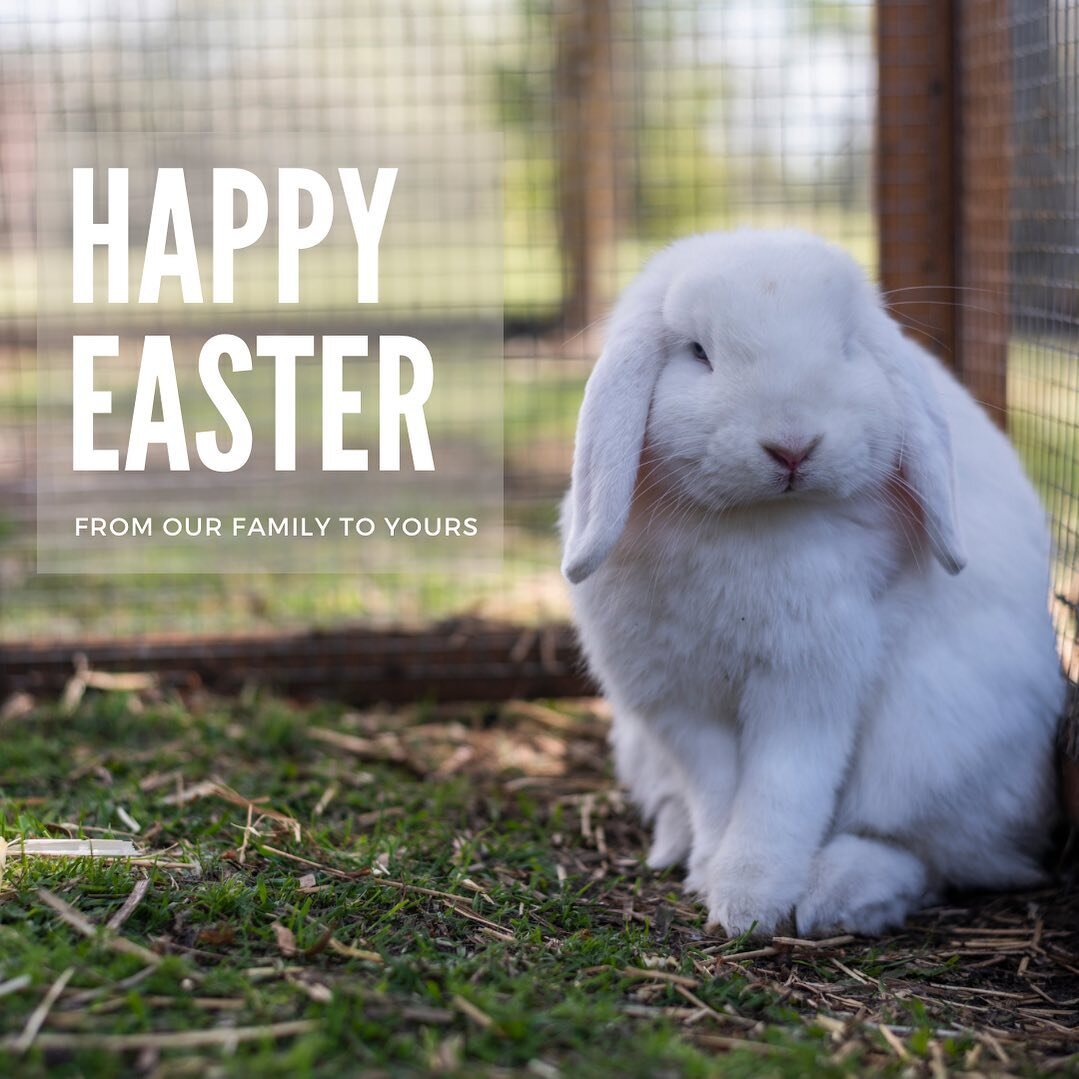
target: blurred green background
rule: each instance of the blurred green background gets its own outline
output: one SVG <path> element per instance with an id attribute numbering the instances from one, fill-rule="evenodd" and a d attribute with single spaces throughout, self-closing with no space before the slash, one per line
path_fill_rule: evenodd
<path id="1" fill-rule="evenodd" d="M 567 603 L 557 569 L 556 506 L 567 479 L 579 398 L 611 299 L 652 250 L 687 232 L 741 225 L 799 225 L 840 242 L 875 276 L 878 248 L 872 203 L 876 62 L 873 0 L 694 0 L 415 0 L 393 5 L 371 0 L 277 0 L 273 4 L 103 0 L 70 8 L 9 0 L 0 11 L 0 637 L 7 640 L 324 626 L 345 622 L 423 623 L 461 613 L 531 622 L 564 617 Z M 384 271 L 389 295 L 422 264 L 428 300 L 454 320 L 477 319 L 500 290 L 504 309 L 505 558 L 499 572 L 363 574 L 255 575 L 35 576 L 34 565 L 36 250 L 37 138 L 109 131 L 206 133 L 274 146 L 292 132 L 329 132 L 336 138 L 439 140 L 431 160 L 442 184 L 466 189 L 467 157 L 453 152 L 454 136 L 490 132 L 501 139 L 501 243 L 472 253 L 476 274 L 468 280 L 443 272 L 424 250 L 399 244 Z M 1036 315 L 1018 321 L 1011 362 L 1011 430 L 1058 523 L 1058 591 L 1070 596 L 1075 531 L 1076 321 L 1039 319 L 1039 265 L 1027 262 L 1023 305 Z M 319 297 L 305 312 L 332 326 L 355 315 L 352 252 L 329 249 L 304 257 L 304 288 Z M 239 314 L 256 318 L 272 304 L 274 266 L 249 267 Z M 1039 105 L 1019 98 L 1017 125 Z M 41 272 L 52 275 L 49 251 L 42 253 Z M 192 317 L 192 336 L 206 328 Z"/>

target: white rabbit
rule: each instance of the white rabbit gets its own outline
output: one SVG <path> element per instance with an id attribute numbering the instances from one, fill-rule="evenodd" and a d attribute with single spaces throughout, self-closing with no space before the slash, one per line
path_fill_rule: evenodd
<path id="1" fill-rule="evenodd" d="M 771 933 L 794 916 L 797 933 L 880 932 L 947 886 L 1002 887 L 1035 883 L 1053 812 L 1053 738 L 1064 690 L 1047 608 L 1049 541 L 1043 509 L 1007 439 L 937 360 L 903 336 L 854 262 L 844 252 L 800 231 L 742 231 L 685 238 L 655 256 L 619 301 L 581 408 L 570 491 L 563 506 L 564 560 L 583 648 L 613 707 L 616 768 L 654 831 L 653 866 L 688 862 L 688 884 L 727 933 Z"/>

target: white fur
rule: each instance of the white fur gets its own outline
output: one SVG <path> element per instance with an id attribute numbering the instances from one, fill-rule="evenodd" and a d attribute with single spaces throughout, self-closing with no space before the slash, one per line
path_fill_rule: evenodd
<path id="1" fill-rule="evenodd" d="M 651 865 L 687 862 L 687 883 L 728 933 L 771 933 L 794 916 L 798 933 L 882 930 L 946 885 L 999 887 L 1035 881 L 1052 811 L 1052 739 L 1064 691 L 1047 610 L 1049 541 L 1042 508 L 1008 441 L 942 365 L 901 334 L 852 260 L 841 251 L 800 232 L 743 231 L 686 238 L 656 256 L 626 292 L 613 314 L 607 346 L 588 383 L 578 429 L 572 486 L 563 508 L 564 565 L 587 658 L 613 704 L 616 769 L 655 831 Z M 806 444 L 821 439 L 793 482 L 760 443 Z M 706 349 L 711 367 L 693 356 L 693 341 Z"/>

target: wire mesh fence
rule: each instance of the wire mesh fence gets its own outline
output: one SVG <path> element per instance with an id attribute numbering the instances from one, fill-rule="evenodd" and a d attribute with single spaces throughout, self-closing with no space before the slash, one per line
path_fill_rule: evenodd
<path id="1" fill-rule="evenodd" d="M 682 232 L 737 224 L 804 223 L 848 245 L 869 268 L 876 262 L 870 206 L 874 65 L 871 4 L 792 2 L 716 4 L 610 0 L 584 4 L 555 0 L 424 0 L 398 5 L 335 2 L 226 5 L 105 0 L 75 12 L 65 4 L 9 3 L 0 17 L 0 254 L 0 370 L 4 431 L 0 462 L 3 502 L 3 635 L 16 639 L 320 625 L 426 621 L 461 611 L 530 622 L 564 613 L 554 530 L 557 502 L 567 479 L 576 407 L 607 303 L 649 252 Z M 417 565 L 397 574 L 321 573 L 286 578 L 268 575 L 172 575 L 166 563 L 144 576 L 34 576 L 33 524 L 35 495 L 35 218 L 42 191 L 35 154 L 42 141 L 116 132 L 161 136 L 178 132 L 276 148 L 297 131 L 366 139 L 458 133 L 462 140 L 492 130 L 502 137 L 500 250 L 473 254 L 501 264 L 505 334 L 505 546 L 502 572 L 430 572 Z M 332 264 L 310 270 L 321 301 L 306 313 L 329 325 L 347 319 Z M 473 285 L 447 300 L 453 315 L 467 320 L 483 302 Z M 467 185 L 445 150 L 442 186 Z"/>
<path id="2" fill-rule="evenodd" d="M 407 3 L 277 0 L 273 4 L 100 0 L 81 9 L 26 0 L 0 8 L 0 636 L 7 641 L 407 623 L 469 613 L 527 623 L 565 615 L 554 525 L 570 464 L 576 408 L 611 298 L 651 251 L 685 232 L 743 225 L 802 225 L 842 244 L 891 291 L 894 311 L 957 367 L 995 414 L 1003 417 L 1053 515 L 1057 545 L 1053 587 L 1067 660 L 1075 633 L 1079 401 L 1079 2 L 1075 0 L 972 0 L 970 4 L 857 0 L 593 0 L 411 0 Z M 424 288 L 449 318 L 468 323 L 496 296 L 503 315 L 505 535 L 501 570 L 424 569 L 374 575 L 312 564 L 309 574 L 173 574 L 167 565 L 143 575 L 35 575 L 37 266 L 35 228 L 41 194 L 38 153 L 43 143 L 116 132 L 156 136 L 184 133 L 275 150 L 299 132 L 337 138 L 439 140 L 451 148 L 428 152 L 444 188 L 469 191 L 467 140 L 492 134 L 500 140 L 500 239 L 470 253 L 477 277 L 497 266 L 498 287 L 489 295 L 418 251 L 404 277 L 426 264 Z M 316 302 L 305 313 L 323 325 L 340 325 L 352 317 L 334 264 L 327 261 L 307 271 Z"/>
<path id="3" fill-rule="evenodd" d="M 1079 599 L 1079 443 L 1079 192 L 1079 3 L 1072 0 L 997 6 L 995 22 L 970 48 L 977 61 L 993 72 L 1008 71 L 1010 108 L 1001 121 L 1006 124 L 1010 156 L 1009 189 L 1010 253 L 997 253 L 995 262 L 1008 277 L 1011 318 L 1007 370 L 1008 429 L 1044 499 L 1053 521 L 1056 550 L 1053 585 L 1054 607 L 1066 670 L 1073 679 L 1079 676 L 1076 649 L 1076 604 Z"/>

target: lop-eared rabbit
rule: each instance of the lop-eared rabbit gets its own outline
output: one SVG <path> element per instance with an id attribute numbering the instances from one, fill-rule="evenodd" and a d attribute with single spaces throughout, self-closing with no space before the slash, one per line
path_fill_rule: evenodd
<path id="1" fill-rule="evenodd" d="M 1053 814 L 1053 739 L 1064 690 L 1047 605 L 1050 546 L 1044 511 L 1011 445 L 962 386 L 885 313 L 879 295 L 846 253 L 802 232 L 742 230 L 684 238 L 655 256 L 618 302 L 580 411 L 570 491 L 563 506 L 564 567 L 587 660 L 613 706 L 615 769 L 655 834 L 648 862 L 656 868 L 686 863 L 688 885 L 727 934 L 771 934 L 794 918 L 797 933 L 881 932 L 950 886 L 996 888 L 1037 883 Z"/>

